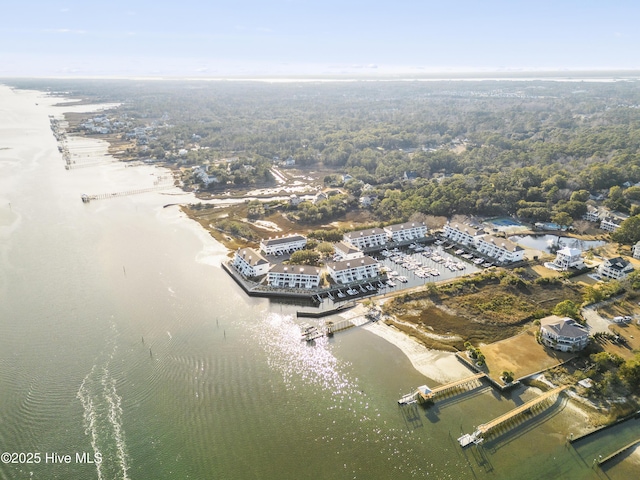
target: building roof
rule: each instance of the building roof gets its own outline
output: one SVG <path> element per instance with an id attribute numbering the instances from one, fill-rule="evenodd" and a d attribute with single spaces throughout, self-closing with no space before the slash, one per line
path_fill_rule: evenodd
<path id="1" fill-rule="evenodd" d="M 292 235 L 285 237 L 281 237 L 271 238 L 264 240 L 263 238 L 262 243 L 265 245 L 277 245 L 284 244 L 306 240 L 306 237 L 299 235 Z"/>
<path id="2" fill-rule="evenodd" d="M 555 253 L 560 254 L 571 257 L 579 256 L 582 254 L 581 250 L 573 248 L 568 247 L 564 247 Z"/>
<path id="3" fill-rule="evenodd" d="M 626 260 L 621 257 L 614 257 L 616 258 L 609 259 L 604 262 L 604 267 L 614 270 L 622 271 L 630 267 L 632 268 L 630 263 Z"/>
<path id="4" fill-rule="evenodd" d="M 270 273 L 286 273 L 297 274 L 316 275 L 320 275 L 320 269 L 317 267 L 301 265 L 294 265 L 276 264 L 271 268 Z"/>
<path id="5" fill-rule="evenodd" d="M 491 235 L 486 235 L 482 240 L 488 243 L 491 243 L 506 250 L 514 252 L 523 250 L 523 248 L 519 246 L 507 239 L 499 237 L 489 236 Z"/>
<path id="6" fill-rule="evenodd" d="M 427 228 L 423 222 L 407 222 L 402 224 L 397 224 L 384 227 L 384 229 L 393 232 L 407 230 L 415 228 L 419 228 L 423 227 Z"/>
<path id="7" fill-rule="evenodd" d="M 351 245 L 343 241 L 340 242 L 335 244 L 334 248 L 342 253 L 347 255 L 356 253 L 361 251 L 359 249 L 354 247 Z"/>
<path id="8" fill-rule="evenodd" d="M 587 329 L 572 319 L 567 317 L 560 317 L 556 315 L 554 315 L 540 319 L 541 327 L 554 332 L 557 336 L 573 338 L 578 338 L 588 336 L 588 332 Z"/>
<path id="9" fill-rule="evenodd" d="M 386 233 L 382 228 L 374 228 L 362 230 L 357 231 L 349 232 L 345 234 L 346 237 L 351 239 L 352 238 L 365 237 L 379 235 L 386 235 Z"/>
<path id="10" fill-rule="evenodd" d="M 239 249 L 236 254 L 245 260 L 250 266 L 254 266 L 261 265 L 270 263 L 259 253 L 251 248 L 246 248 L 242 249 Z"/>
<path id="11" fill-rule="evenodd" d="M 450 225 L 448 224 L 449 227 L 462 232 L 466 232 L 468 234 L 473 236 L 486 234 L 483 228 L 481 227 L 476 227 L 468 225 L 463 225 L 461 228 L 458 224 L 454 225 Z"/>
<path id="12" fill-rule="evenodd" d="M 369 256 L 365 256 L 352 260 L 347 260 L 336 262 L 328 262 L 327 265 L 329 268 L 335 271 L 340 271 L 347 270 L 361 266 L 368 266 L 378 264 L 379 262 L 373 258 Z"/>

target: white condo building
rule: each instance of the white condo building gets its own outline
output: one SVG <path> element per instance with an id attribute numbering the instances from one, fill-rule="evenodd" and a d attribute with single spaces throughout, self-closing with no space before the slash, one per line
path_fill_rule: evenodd
<path id="1" fill-rule="evenodd" d="M 598 268 L 598 273 L 601 277 L 605 277 L 611 279 L 622 279 L 634 271 L 633 266 L 626 260 L 621 257 L 617 257 L 604 261 Z"/>
<path id="2" fill-rule="evenodd" d="M 269 285 L 274 287 L 297 288 L 302 288 L 309 289 L 318 287 L 320 282 L 320 269 L 316 267 L 296 265 L 291 265 L 275 264 L 268 273 L 267 281 Z"/>
<path id="3" fill-rule="evenodd" d="M 406 222 L 408 223 L 392 225 L 383 228 L 384 229 L 393 242 L 400 242 L 410 240 L 414 240 L 423 239 L 427 234 L 427 228 L 425 224 L 421 222 Z"/>
<path id="4" fill-rule="evenodd" d="M 640 259 L 640 241 L 633 246 L 633 255 L 632 253 L 633 258 Z"/>
<path id="5" fill-rule="evenodd" d="M 601 220 L 600 227 L 601 229 L 609 232 L 613 232 L 619 228 L 623 220 L 613 217 L 607 217 Z"/>
<path id="6" fill-rule="evenodd" d="M 466 225 L 452 225 L 448 223 L 444 226 L 443 236 L 448 239 L 459 244 L 475 247 L 477 239 L 486 234 L 482 228 L 477 228 Z"/>
<path id="7" fill-rule="evenodd" d="M 371 229 L 349 232 L 344 234 L 343 239 L 344 241 L 349 243 L 358 249 L 362 249 L 370 247 L 383 246 L 386 244 L 388 239 L 387 232 L 380 228 L 371 228 Z"/>
<path id="8" fill-rule="evenodd" d="M 368 255 L 360 258 L 352 260 L 348 260 L 337 262 L 331 262 L 327 264 L 327 270 L 332 279 L 339 284 L 345 284 L 377 277 L 380 275 L 380 265 L 378 261 Z"/>
<path id="9" fill-rule="evenodd" d="M 348 243 L 343 241 L 335 244 L 334 247 L 335 253 L 337 257 L 340 257 L 340 260 L 351 260 L 365 256 L 364 253 L 360 250 Z"/>
<path id="10" fill-rule="evenodd" d="M 504 238 L 500 238 L 488 235 L 486 235 L 476 239 L 476 245 L 475 247 L 478 252 L 493 258 L 502 263 L 511 263 L 521 261 L 523 260 L 524 253 L 524 249 L 509 240 Z"/>
<path id="11" fill-rule="evenodd" d="M 292 236 L 271 238 L 265 240 L 263 239 L 260 244 L 260 248 L 265 254 L 272 255 L 277 255 L 285 253 L 290 253 L 304 248 L 307 242 L 306 236 L 298 235 L 290 235 Z"/>
<path id="12" fill-rule="evenodd" d="M 251 248 L 244 248 L 237 250 L 234 256 L 232 264 L 240 273 L 247 277 L 258 277 L 267 273 L 269 269 L 270 263 L 258 252 Z"/>
<path id="13" fill-rule="evenodd" d="M 568 247 L 564 247 L 556 252 L 556 258 L 552 264 L 562 270 L 566 270 L 570 268 L 576 268 L 581 269 L 585 266 L 581 255 L 582 253 L 580 250 Z"/>

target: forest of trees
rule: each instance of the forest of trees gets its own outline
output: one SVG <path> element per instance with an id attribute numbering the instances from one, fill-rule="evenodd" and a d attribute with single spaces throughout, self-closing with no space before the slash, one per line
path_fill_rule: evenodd
<path id="1" fill-rule="evenodd" d="M 371 207 L 379 221 L 406 219 L 415 212 L 439 216 L 458 214 L 499 215 L 512 214 L 531 221 L 552 221 L 567 225 L 583 216 L 591 193 L 605 192 L 605 206 L 634 215 L 639 214 L 640 182 L 640 91 L 634 82 L 488 81 L 295 83 L 174 81 L 45 81 L 77 97 L 121 103 L 116 112 L 134 126 L 154 127 L 143 149 L 168 162 L 185 162 L 193 165 L 230 157 L 240 157 L 237 166 L 210 166 L 208 173 L 219 178 L 222 185 L 272 182 L 268 167 L 274 159 L 295 158 L 297 168 L 320 168 L 351 175 L 350 195 L 356 198 L 368 184 L 367 194 L 375 199 Z M 300 204 L 297 215 L 301 221 L 325 220 L 356 204 L 343 197 L 325 205 Z M 175 156 L 179 148 L 189 149 L 185 158 Z M 416 180 L 404 181 L 404 172 L 412 172 Z M 21 86 L 42 88 L 35 80 Z"/>

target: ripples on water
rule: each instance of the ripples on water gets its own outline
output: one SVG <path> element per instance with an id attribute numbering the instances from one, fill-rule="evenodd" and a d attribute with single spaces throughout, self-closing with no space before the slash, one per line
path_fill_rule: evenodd
<path id="1" fill-rule="evenodd" d="M 268 313 L 260 321 L 248 326 L 251 332 L 251 341 L 260 345 L 266 353 L 269 367 L 281 374 L 287 388 L 292 390 L 305 385 L 321 389 L 316 394 L 317 413 L 311 413 L 323 418 L 323 433 L 314 438 L 317 444 L 323 445 L 344 460 L 345 472 L 351 468 L 354 478 L 364 473 L 360 460 L 354 461 L 363 451 L 371 451 L 371 444 L 379 451 L 379 457 L 371 458 L 368 473 L 374 471 L 373 464 L 385 464 L 385 469 L 392 465 L 394 470 L 407 477 L 421 478 L 426 475 L 434 475 L 438 478 L 456 478 L 450 472 L 438 471 L 433 464 L 424 458 L 424 439 L 416 436 L 411 430 L 394 427 L 388 423 L 395 423 L 396 418 L 386 419 L 387 412 L 382 412 L 370 404 L 374 401 L 359 387 L 357 378 L 353 378 L 346 372 L 352 365 L 335 357 L 333 342 L 326 337 L 322 337 L 309 344 L 301 340 L 301 329 L 291 315 Z"/>
<path id="2" fill-rule="evenodd" d="M 119 478 L 127 480 L 129 467 L 122 421 L 122 413 L 121 398 L 116 391 L 116 380 L 112 375 L 110 370 L 111 362 L 115 357 L 117 350 L 115 326 L 111 329 L 115 334 L 109 342 L 104 352 L 100 355 L 88 374 L 84 378 L 77 393 L 77 397 L 82 404 L 84 411 L 84 418 L 85 434 L 90 437 L 95 459 L 102 457 L 103 462 L 96 461 L 97 477 L 100 480 L 104 478 Z"/>

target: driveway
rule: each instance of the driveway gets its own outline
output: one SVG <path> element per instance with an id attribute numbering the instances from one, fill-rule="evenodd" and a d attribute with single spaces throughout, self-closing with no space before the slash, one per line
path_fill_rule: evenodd
<path id="1" fill-rule="evenodd" d="M 582 309 L 582 314 L 587 324 L 590 334 L 592 335 L 597 332 L 609 332 L 610 321 L 603 318 L 597 311 L 597 306 L 589 306 Z"/>

